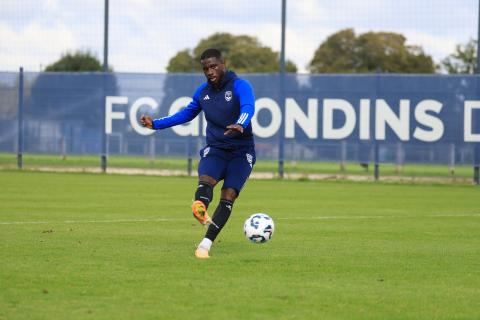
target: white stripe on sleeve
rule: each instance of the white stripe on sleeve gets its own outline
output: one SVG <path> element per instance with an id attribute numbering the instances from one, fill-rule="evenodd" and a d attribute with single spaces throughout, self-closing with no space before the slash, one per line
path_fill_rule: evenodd
<path id="1" fill-rule="evenodd" d="M 248 114 L 247 113 L 243 113 L 240 117 L 238 121 L 236 122 L 239 124 L 243 124 L 247 118 L 248 116 Z"/>

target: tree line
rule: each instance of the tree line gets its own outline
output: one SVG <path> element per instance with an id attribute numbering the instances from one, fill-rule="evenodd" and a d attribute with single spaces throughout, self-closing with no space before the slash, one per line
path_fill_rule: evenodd
<path id="1" fill-rule="evenodd" d="M 406 44 L 407 39 L 401 34 L 389 32 L 368 32 L 357 35 L 353 29 L 345 29 L 331 35 L 319 45 L 306 68 L 312 73 L 402 73 L 430 74 L 437 72 L 446 72 L 450 74 L 473 74 L 476 69 L 477 41 L 472 39 L 467 44 L 458 44 L 453 53 L 441 60 L 439 64 L 435 64 L 431 56 L 425 53 L 421 46 Z M 201 53 L 206 49 L 213 47 L 219 49 L 226 58 L 228 67 L 239 73 L 270 73 L 279 72 L 279 64 L 280 54 L 269 47 L 262 44 L 257 38 L 246 35 L 233 35 L 229 33 L 216 33 L 204 39 L 201 39 L 195 48 L 180 50 L 168 61 L 167 72 L 201 72 L 201 67 L 199 63 Z M 45 71 L 103 71 L 102 66 L 98 59 L 90 51 L 78 51 L 73 53 L 66 53 L 56 62 L 46 67 Z M 298 69 L 294 62 L 286 60 L 286 72 L 296 73 Z"/>

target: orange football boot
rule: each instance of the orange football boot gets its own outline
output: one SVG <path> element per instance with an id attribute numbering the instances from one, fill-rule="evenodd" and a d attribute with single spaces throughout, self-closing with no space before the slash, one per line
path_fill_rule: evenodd
<path id="1" fill-rule="evenodd" d="M 207 225 L 212 223 L 212 221 L 207 212 L 205 204 L 201 201 L 197 200 L 193 202 L 192 207 L 192 212 L 194 217 L 203 225 Z"/>

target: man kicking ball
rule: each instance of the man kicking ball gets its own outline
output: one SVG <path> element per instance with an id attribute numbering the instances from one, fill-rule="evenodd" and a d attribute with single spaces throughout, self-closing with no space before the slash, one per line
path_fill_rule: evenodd
<path id="1" fill-rule="evenodd" d="M 198 168 L 199 181 L 192 206 L 192 214 L 202 225 L 209 225 L 205 236 L 195 251 L 195 257 L 202 259 L 209 258 L 209 252 L 214 241 L 226 223 L 232 211 L 233 205 L 250 174 L 256 161 L 251 122 L 255 109 L 255 99 L 251 85 L 245 80 L 240 78 L 233 72 L 226 69 L 225 62 L 220 52 L 216 49 L 207 49 L 202 53 L 200 62 L 207 80 L 197 88 L 189 105 L 180 111 L 172 115 L 158 119 L 153 119 L 149 116 L 141 115 L 140 122 L 143 126 L 155 130 L 159 130 L 185 123 L 191 121 L 203 110 L 207 122 L 206 135 L 206 146 L 200 150 L 200 160 Z M 207 211 L 213 196 L 213 188 L 223 179 L 220 201 L 211 219 Z"/>

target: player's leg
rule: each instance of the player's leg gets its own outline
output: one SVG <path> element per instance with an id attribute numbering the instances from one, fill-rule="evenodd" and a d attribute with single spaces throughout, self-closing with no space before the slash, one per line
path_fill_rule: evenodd
<path id="1" fill-rule="evenodd" d="M 195 200 L 202 201 L 207 209 L 213 197 L 213 190 L 218 181 L 212 177 L 207 175 L 201 175 L 200 177 L 199 175 L 199 180 L 195 194 Z"/>
<path id="2" fill-rule="evenodd" d="M 221 192 L 221 197 L 216 209 L 214 213 L 212 218 L 213 224 L 209 226 L 209 227 L 206 233 L 205 238 L 209 239 L 212 243 L 216 238 L 227 222 L 231 214 L 233 207 L 234 202 L 238 195 L 237 191 L 233 188 L 224 188 Z"/>
<path id="3" fill-rule="evenodd" d="M 213 190 L 216 184 L 217 184 L 217 180 L 207 175 L 200 175 L 198 184 L 193 204 L 192 205 L 192 212 L 194 217 L 202 224 L 207 224 L 212 222 L 207 212 L 208 207 L 213 198 Z"/>
<path id="4" fill-rule="evenodd" d="M 203 239 L 199 245 L 195 253 L 197 258 L 209 258 L 209 252 L 214 241 L 218 235 L 225 225 L 229 218 L 233 207 L 233 204 L 237 196 L 237 191 L 231 187 L 226 189 L 222 189 L 221 194 L 221 198 L 212 218 L 212 222 L 209 226 L 205 235 Z"/>
<path id="5" fill-rule="evenodd" d="M 206 148 L 200 151 L 201 159 L 199 163 L 198 173 L 200 181 L 195 194 L 195 200 L 192 206 L 192 211 L 195 217 L 203 224 L 209 223 L 211 221 L 206 210 L 213 197 L 213 189 L 217 182 L 223 180 L 228 163 L 228 157 L 220 150 L 212 148 Z M 211 242 L 209 239 L 204 238 L 195 251 L 195 256 L 198 258 L 209 258 L 209 253 Z"/>
<path id="6" fill-rule="evenodd" d="M 210 147 L 206 147 L 200 151 L 201 158 L 198 169 L 199 181 L 195 195 L 195 199 L 192 205 L 192 212 L 194 217 L 202 224 L 208 224 L 212 222 L 207 212 L 208 207 L 213 197 L 213 189 L 219 180 L 223 179 L 227 164 L 224 156 L 221 151 Z"/>
<path id="7" fill-rule="evenodd" d="M 255 162 L 254 151 L 247 156 L 243 153 L 229 161 L 226 171 L 220 201 L 212 218 L 214 223 L 209 226 L 204 239 L 201 244 L 203 248 L 209 251 L 213 242 L 226 224 L 231 214 L 233 207 L 233 205 L 250 174 Z M 253 153 L 253 157 L 249 155 Z"/>

